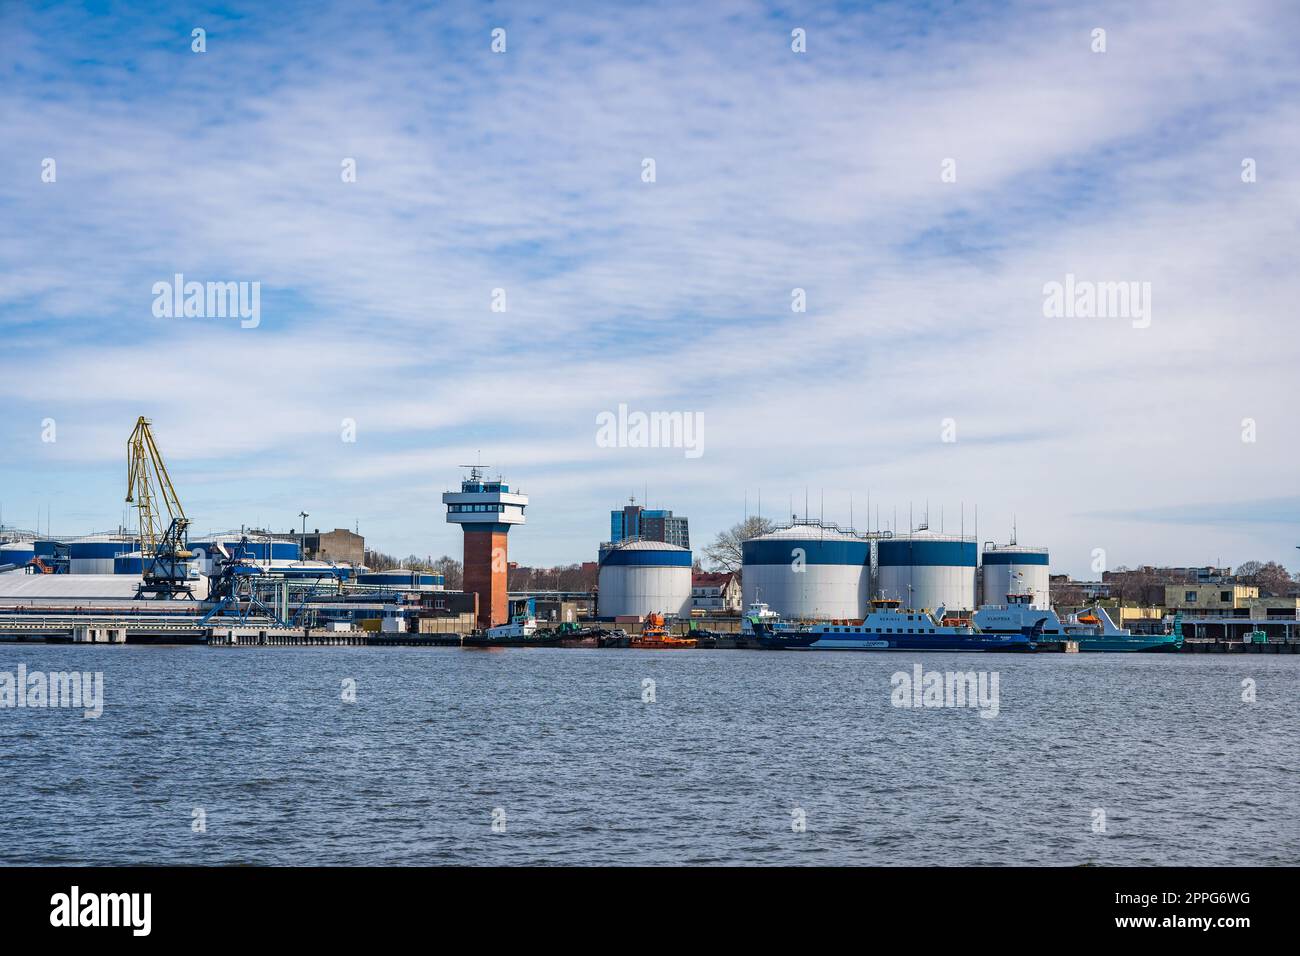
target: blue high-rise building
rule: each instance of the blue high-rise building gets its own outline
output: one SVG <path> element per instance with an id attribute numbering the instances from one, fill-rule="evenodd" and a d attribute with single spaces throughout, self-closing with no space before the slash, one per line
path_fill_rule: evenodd
<path id="1" fill-rule="evenodd" d="M 630 504 L 620 509 L 611 511 L 611 526 L 609 542 L 614 544 L 631 539 L 637 539 L 662 542 L 690 550 L 688 519 L 684 517 L 674 516 L 671 510 L 646 509 L 636 504 L 634 499 L 630 499 Z"/>

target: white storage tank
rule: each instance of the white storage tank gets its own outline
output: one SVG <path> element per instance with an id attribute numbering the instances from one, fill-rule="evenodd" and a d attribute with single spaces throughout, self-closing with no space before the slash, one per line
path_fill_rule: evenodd
<path id="1" fill-rule="evenodd" d="M 743 542 L 742 592 L 745 608 L 758 600 L 785 618 L 822 620 L 833 619 L 861 619 L 865 613 L 870 572 L 870 542 L 848 531 L 814 521 L 798 523 Z"/>
<path id="2" fill-rule="evenodd" d="M 982 554 L 983 572 L 983 605 L 1005 605 L 1009 593 L 1033 595 L 1032 607 L 1047 610 L 1050 606 L 1049 575 L 1049 549 L 1014 545 L 999 546 L 986 543 Z"/>
<path id="3" fill-rule="evenodd" d="M 975 607 L 975 576 L 978 548 L 973 538 L 921 530 L 912 533 L 881 540 L 877 543 L 878 591 L 883 597 L 900 601 L 907 608 L 932 611 L 938 609 L 972 611 Z"/>
<path id="4" fill-rule="evenodd" d="M 687 549 L 661 542 L 636 540 L 616 546 L 602 555 L 599 572 L 598 615 L 607 618 L 632 615 L 643 617 L 651 613 L 661 613 L 669 617 L 689 617 L 692 592 L 692 553 Z"/>

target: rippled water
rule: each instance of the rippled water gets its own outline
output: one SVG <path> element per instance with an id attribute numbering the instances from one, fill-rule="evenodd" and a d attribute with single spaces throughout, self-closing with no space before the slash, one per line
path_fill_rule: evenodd
<path id="1" fill-rule="evenodd" d="M 0 670 L 102 670 L 106 710 L 97 721 L 70 710 L 0 709 L 0 863 L 414 864 L 462 863 L 1075 864 L 1300 864 L 1298 709 L 1300 658 L 1267 656 L 866 654 L 528 649 L 294 648 L 0 646 Z M 990 720 L 969 709 L 903 709 L 890 706 L 891 675 L 918 662 L 929 670 L 998 670 L 1000 713 Z M 1255 680 L 1257 702 L 1242 702 L 1243 678 Z M 340 699 L 346 679 L 356 680 L 357 703 Z M 191 829 L 196 807 L 206 812 L 206 833 Z M 646 678 L 654 680 L 655 702 L 642 702 Z M 504 811 L 504 832 L 493 832 L 494 809 Z M 1105 812 L 1105 833 L 1093 833 L 1098 807 Z M 806 832 L 794 832 L 795 810 L 803 810 Z"/>

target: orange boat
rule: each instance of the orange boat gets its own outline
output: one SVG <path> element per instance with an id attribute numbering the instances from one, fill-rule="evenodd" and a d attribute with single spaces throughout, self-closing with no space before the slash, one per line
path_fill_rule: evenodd
<path id="1" fill-rule="evenodd" d="M 633 638 L 630 644 L 631 648 L 654 649 L 675 649 L 696 648 L 698 639 L 677 637 L 670 634 L 666 626 L 664 616 L 658 613 L 653 613 L 647 616 L 641 634 Z"/>

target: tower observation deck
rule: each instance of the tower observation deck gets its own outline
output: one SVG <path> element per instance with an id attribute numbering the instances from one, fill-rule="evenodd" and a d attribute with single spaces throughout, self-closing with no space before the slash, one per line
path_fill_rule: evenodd
<path id="1" fill-rule="evenodd" d="M 507 585 L 507 535 L 511 527 L 526 523 L 524 512 L 529 500 L 527 496 L 514 491 L 499 479 L 493 480 L 484 478 L 484 466 L 472 465 L 463 481 L 459 492 L 444 492 L 442 499 L 447 508 L 447 522 L 462 525 L 464 533 L 464 591 L 478 593 L 478 623 L 481 628 L 506 623 L 508 616 Z"/>

